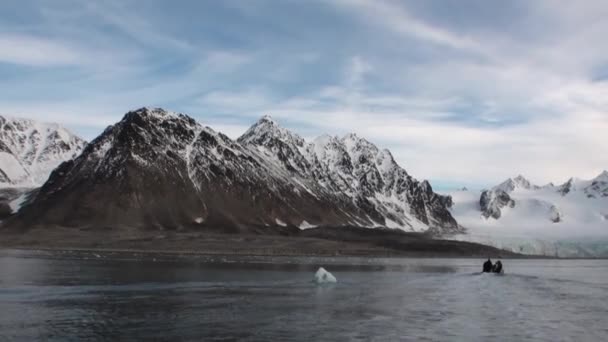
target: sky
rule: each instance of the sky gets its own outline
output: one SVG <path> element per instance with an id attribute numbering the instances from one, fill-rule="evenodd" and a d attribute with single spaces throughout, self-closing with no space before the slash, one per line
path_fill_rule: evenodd
<path id="1" fill-rule="evenodd" d="M 147 106 L 185 113 L 235 139 L 263 115 L 270 115 L 280 124 L 309 139 L 324 133 L 341 135 L 352 131 L 381 147 L 390 149 L 398 163 L 417 179 L 429 179 L 435 188 L 486 187 L 521 173 L 537 184 L 564 182 L 572 176 L 590 179 L 608 167 L 608 3 L 604 1 L 528 0 L 495 1 L 479 0 L 309 0 L 137 1 L 3 0 L 0 4 L 0 114 L 60 123 L 89 140 L 130 110 Z"/>

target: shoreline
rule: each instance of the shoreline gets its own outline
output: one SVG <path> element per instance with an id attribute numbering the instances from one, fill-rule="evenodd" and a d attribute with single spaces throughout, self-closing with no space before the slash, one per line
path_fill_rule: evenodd
<path id="1" fill-rule="evenodd" d="M 311 229 L 294 234 L 251 234 L 219 233 L 212 231 L 166 231 L 119 228 L 104 230 L 57 227 L 48 227 L 17 231 L 0 230 L 0 250 L 43 251 L 67 251 L 83 253 L 123 253 L 185 257 L 223 256 L 282 257 L 354 257 L 377 258 L 488 258 L 526 258 L 530 257 L 479 244 L 447 240 L 435 239 L 419 233 L 407 233 L 388 230 L 376 230 L 352 228 L 325 228 Z"/>
<path id="2" fill-rule="evenodd" d="M 7 246 L 4 246 L 0 245 L 0 257 L 5 253 L 10 254 L 14 252 L 25 253 L 54 253 L 58 252 L 65 253 L 81 253 L 94 254 L 98 253 L 107 254 L 124 254 L 175 257 L 179 258 L 200 257 L 275 257 L 279 258 L 286 257 L 321 258 L 358 258 L 383 259 L 486 259 L 482 256 L 458 256 L 434 254 L 427 255 L 418 253 L 400 253 L 376 254 L 372 253 L 368 254 L 319 254 L 309 253 L 305 254 L 297 253 L 271 254 L 249 253 L 245 252 L 239 253 L 231 253 L 224 251 L 205 251 L 183 250 L 156 250 L 134 249 L 98 248 L 60 247 Z M 521 255 L 516 255 L 496 257 L 491 259 L 515 260 L 519 259 L 530 260 L 608 260 L 608 258 L 575 258 L 571 257 L 565 258 L 554 257 L 539 255 Z"/>

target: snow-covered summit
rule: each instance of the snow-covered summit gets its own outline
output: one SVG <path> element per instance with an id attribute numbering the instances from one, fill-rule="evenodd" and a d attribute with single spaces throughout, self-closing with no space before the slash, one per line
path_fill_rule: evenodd
<path id="1" fill-rule="evenodd" d="M 263 141 L 268 142 L 272 140 L 279 140 L 286 143 L 294 143 L 299 146 L 304 146 L 304 139 L 298 135 L 282 127 L 269 115 L 264 115 L 239 138 L 239 141 L 247 143 L 256 142 L 261 142 Z"/>
<path id="2" fill-rule="evenodd" d="M 271 115 L 267 114 L 261 117 L 259 121 L 268 123 L 272 125 L 278 125 L 274 119 L 273 119 Z"/>
<path id="3" fill-rule="evenodd" d="M 80 154 L 86 144 L 85 141 L 59 125 L 54 123 L 44 123 L 28 119 L 0 117 L 0 187 L 34 187 L 39 186 L 47 179 L 50 172 L 62 162 L 73 158 Z"/>
<path id="4" fill-rule="evenodd" d="M 608 170 L 604 170 L 593 180 L 599 180 L 608 181 Z"/>
<path id="5" fill-rule="evenodd" d="M 589 198 L 593 198 L 608 197 L 608 172 L 604 170 L 599 175 L 592 179 L 588 180 L 572 177 L 563 184 L 552 188 L 563 196 L 568 196 L 573 193 L 582 192 Z"/>
<path id="6" fill-rule="evenodd" d="M 386 226 L 408 230 L 423 231 L 433 227 L 449 230 L 458 230 L 458 226 L 447 210 L 446 205 L 452 201 L 434 193 L 428 182 L 420 182 L 408 175 L 406 171 L 398 165 L 389 150 L 379 148 L 371 142 L 352 133 L 339 137 L 323 134 L 309 143 L 298 135 L 280 126 L 273 120 L 263 117 L 237 140 L 241 143 L 274 158 L 295 177 L 309 183 L 309 187 L 321 193 L 341 194 L 350 202 L 361 208 L 372 221 L 372 225 Z"/>
<path id="7" fill-rule="evenodd" d="M 532 184 L 528 179 L 521 175 L 516 176 L 518 177 L 508 179 L 493 188 L 494 189 L 499 189 L 507 193 L 510 193 L 517 189 L 530 190 L 535 190 L 541 187 Z"/>

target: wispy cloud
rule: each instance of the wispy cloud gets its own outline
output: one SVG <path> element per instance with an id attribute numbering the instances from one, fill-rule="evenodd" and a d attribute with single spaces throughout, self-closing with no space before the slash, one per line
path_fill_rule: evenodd
<path id="1" fill-rule="evenodd" d="M 82 62 L 82 53 L 67 44 L 48 39 L 25 35 L 5 34 L 0 34 L 0 62 L 30 66 L 55 66 L 79 64 Z"/>
<path id="2" fill-rule="evenodd" d="M 371 21 L 388 29 L 400 34 L 410 35 L 419 39 L 437 44 L 459 49 L 463 49 L 478 52 L 483 52 L 484 48 L 475 41 L 469 37 L 456 34 L 437 26 L 429 24 L 417 18 L 408 12 L 404 6 L 400 6 L 398 2 L 381 0 L 332 0 L 335 4 L 351 10 L 366 20 Z"/>

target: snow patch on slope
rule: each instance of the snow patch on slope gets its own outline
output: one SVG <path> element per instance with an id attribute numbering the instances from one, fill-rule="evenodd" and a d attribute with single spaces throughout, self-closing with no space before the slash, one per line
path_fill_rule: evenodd
<path id="1" fill-rule="evenodd" d="M 23 205 L 27 199 L 27 196 L 30 194 L 28 193 L 24 193 L 9 203 L 9 205 L 13 213 L 15 213 L 19 211 L 19 210 Z"/>
<path id="2" fill-rule="evenodd" d="M 316 228 L 317 226 L 318 225 L 313 225 L 309 223 L 305 220 L 304 221 L 303 220 L 299 226 L 299 229 L 303 230 L 312 228 Z"/>
<path id="3" fill-rule="evenodd" d="M 16 157 L 10 153 L 4 152 L 0 152 L 0 169 L 7 178 L 0 179 L 0 187 L 10 186 L 14 180 L 18 180 L 27 178 L 28 174 L 27 170 L 24 168 Z"/>

